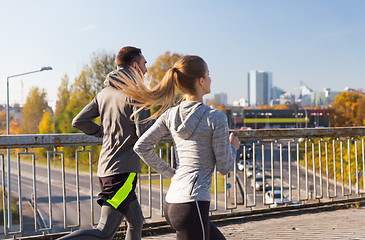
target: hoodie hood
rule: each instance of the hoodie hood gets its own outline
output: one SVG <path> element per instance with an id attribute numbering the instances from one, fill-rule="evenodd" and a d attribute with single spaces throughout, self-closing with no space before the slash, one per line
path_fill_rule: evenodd
<path id="1" fill-rule="evenodd" d="M 177 108 L 176 115 L 173 124 L 173 128 L 177 135 L 182 138 L 184 139 L 188 139 L 194 132 L 206 111 L 210 108 L 202 103 L 198 102 L 188 101 L 183 101 Z"/>
<path id="2" fill-rule="evenodd" d="M 120 74 L 118 74 L 118 72 L 122 72 L 123 74 L 128 76 L 132 79 L 134 80 L 135 78 L 131 70 L 127 68 L 123 68 L 118 66 L 117 69 L 109 73 L 106 78 L 103 84 L 104 84 L 105 87 L 111 87 L 116 88 L 115 83 L 123 83 L 123 82 L 120 78 Z"/>

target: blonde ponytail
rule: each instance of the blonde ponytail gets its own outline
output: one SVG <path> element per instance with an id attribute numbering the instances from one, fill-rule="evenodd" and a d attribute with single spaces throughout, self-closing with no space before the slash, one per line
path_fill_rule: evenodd
<path id="1" fill-rule="evenodd" d="M 149 118 L 156 118 L 169 108 L 174 106 L 176 100 L 177 88 L 184 93 L 194 93 L 195 82 L 201 77 L 203 77 L 207 67 L 203 59 L 197 56 L 192 56 L 186 55 L 179 59 L 165 74 L 162 80 L 154 87 L 150 89 L 146 86 L 144 77 L 141 71 L 137 71 L 133 68 L 129 68 L 130 71 L 123 69 L 116 71 L 116 75 L 108 78 L 116 88 L 122 91 L 122 92 L 136 101 L 133 105 L 140 107 L 137 113 L 143 109 L 149 109 L 160 106 L 160 108 Z M 132 118 L 136 112 L 130 117 Z"/>

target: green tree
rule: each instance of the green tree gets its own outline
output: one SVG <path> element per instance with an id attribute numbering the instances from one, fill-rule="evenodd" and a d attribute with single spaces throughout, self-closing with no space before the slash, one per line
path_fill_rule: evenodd
<path id="1" fill-rule="evenodd" d="M 58 89 L 58 98 L 56 104 L 55 119 L 56 117 L 56 128 L 58 133 L 75 133 L 80 131 L 72 127 L 72 119 L 80 112 L 83 107 L 89 103 L 102 88 L 105 77 L 107 74 L 116 68 L 115 55 L 109 55 L 104 51 L 93 53 L 88 64 L 84 65 L 79 75 L 75 77 L 74 82 L 70 87 L 69 84 L 69 79 L 66 73 L 62 80 L 61 85 Z M 64 149 L 67 163 L 73 166 L 74 162 L 74 155 L 76 148 L 74 147 L 68 147 Z M 98 146 L 92 146 L 93 152 L 97 154 L 93 154 L 93 165 L 97 164 L 98 154 L 100 147 Z M 87 158 L 80 158 L 80 166 L 87 166 L 88 162 Z M 99 122 L 97 118 L 95 122 Z"/>
<path id="2" fill-rule="evenodd" d="M 38 127 L 41 120 L 44 112 L 48 109 L 48 104 L 46 100 L 47 93 L 46 93 L 44 89 L 41 90 L 37 87 L 32 87 L 28 95 L 22 111 L 22 116 L 23 120 L 21 124 L 21 133 L 34 134 L 38 133 L 39 131 Z"/>
<path id="3" fill-rule="evenodd" d="M 85 69 L 89 68 L 88 74 L 88 78 L 92 79 L 92 88 L 95 94 L 101 91 L 103 86 L 104 81 L 106 76 L 117 67 L 115 59 L 116 59 L 116 55 L 114 54 L 109 55 L 104 51 L 102 51 L 97 53 L 93 53 L 90 62 L 91 63 L 83 68 Z"/>
<path id="4" fill-rule="evenodd" d="M 57 132 L 64 133 L 72 133 L 79 132 L 78 130 L 73 128 L 71 124 L 73 119 L 83 107 L 89 103 L 102 88 L 105 77 L 107 74 L 116 68 L 115 55 L 109 55 L 104 51 L 93 53 L 89 63 L 85 65 L 78 76 L 76 76 L 73 84 L 69 87 L 69 79 L 66 73 L 62 80 L 61 85 L 58 89 L 58 99 L 56 103 L 56 112 L 55 110 L 56 126 Z"/>
<path id="5" fill-rule="evenodd" d="M 58 98 L 56 102 L 55 116 L 56 132 L 59 133 L 66 133 L 68 128 L 64 123 L 65 123 L 65 119 L 67 119 L 65 110 L 68 104 L 70 98 L 69 79 L 68 75 L 66 73 L 63 78 L 61 80 L 61 84 L 58 88 L 58 92 L 57 96 Z"/>

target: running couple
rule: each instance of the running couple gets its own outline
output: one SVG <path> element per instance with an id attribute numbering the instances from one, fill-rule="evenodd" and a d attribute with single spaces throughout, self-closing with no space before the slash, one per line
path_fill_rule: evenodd
<path id="1" fill-rule="evenodd" d="M 229 135 L 227 119 L 224 113 L 210 108 L 203 103 L 203 95 L 210 93 L 211 81 L 207 64 L 201 57 L 186 55 L 179 59 L 154 88 L 150 89 L 145 85 L 146 61 L 139 48 L 123 47 L 117 57 L 118 69 L 110 73 L 104 82 L 105 88 L 74 119 L 73 126 L 88 134 L 104 138 L 99 160 L 98 168 L 101 190 L 98 197 L 98 203 L 102 206 L 100 220 L 96 229 L 78 230 L 61 239 L 112 239 L 124 217 L 127 222 L 127 230 L 126 239 L 141 239 L 141 231 L 143 223 L 143 216 L 134 192 L 136 181 L 136 174 L 141 172 L 139 157 L 156 171 L 171 179 L 171 184 L 165 198 L 164 211 L 167 222 L 176 230 L 177 239 L 196 240 L 225 239 L 224 235 L 209 221 L 210 190 L 212 175 L 215 165 L 219 172 L 225 175 L 233 169 L 237 149 L 240 141 L 233 134 Z M 176 151 L 177 168 L 173 168 L 159 157 L 152 148 L 163 138 L 168 136 L 172 138 Z M 178 90 L 183 93 L 184 100 L 178 105 L 173 107 Z M 159 110 L 151 116 L 148 109 L 159 106 Z M 91 121 L 100 115 L 100 126 Z"/>

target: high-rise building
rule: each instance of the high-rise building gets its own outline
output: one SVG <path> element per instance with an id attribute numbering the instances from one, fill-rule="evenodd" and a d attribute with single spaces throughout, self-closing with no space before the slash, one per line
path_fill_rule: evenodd
<path id="1" fill-rule="evenodd" d="M 227 94 L 225 93 L 218 93 L 220 94 L 215 94 L 214 96 L 216 100 L 219 105 L 225 105 L 226 107 L 227 103 Z"/>
<path id="2" fill-rule="evenodd" d="M 270 101 L 272 98 L 272 72 L 262 71 L 253 70 L 248 73 L 248 100 L 249 106 L 255 106 L 264 104 L 265 105 L 269 105 Z"/>

